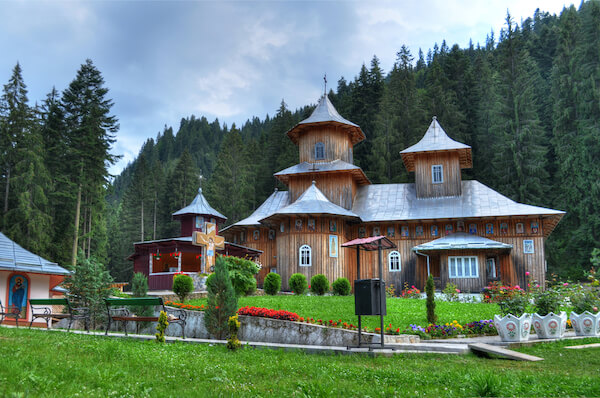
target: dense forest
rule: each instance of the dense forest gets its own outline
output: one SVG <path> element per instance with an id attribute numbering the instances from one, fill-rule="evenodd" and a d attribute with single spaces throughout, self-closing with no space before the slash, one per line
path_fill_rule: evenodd
<path id="1" fill-rule="evenodd" d="M 516 201 L 568 211 L 547 242 L 548 270 L 569 278 L 580 278 L 589 267 L 592 248 L 600 246 L 600 96 L 600 1 L 587 1 L 577 8 L 567 8 L 558 16 L 539 11 L 518 25 L 509 15 L 497 39 L 492 31 L 484 43 L 450 47 L 444 40 L 425 53 L 412 54 L 406 46 L 399 46 L 396 61 L 390 71 L 383 71 L 376 56 L 349 82 L 342 76 L 328 95 L 342 116 L 360 125 L 368 139 L 355 147 L 355 163 L 361 166 L 373 183 L 412 183 L 398 153 L 419 140 L 435 114 L 450 137 L 473 147 L 473 169 L 463 171 L 465 179 L 478 180 Z M 23 246 L 60 263 L 71 264 L 78 250 L 105 261 L 116 280 L 129 280 L 133 267 L 126 257 L 133 252 L 133 242 L 177 236 L 179 225 L 171 220 L 171 213 L 191 202 L 200 184 L 209 202 L 233 222 L 249 215 L 279 185 L 271 174 L 298 162 L 298 152 L 285 133 L 301 120 L 309 116 L 315 105 L 291 111 L 282 100 L 274 116 L 256 117 L 239 127 L 192 116 L 182 119 L 176 131 L 167 125 L 154 139 L 146 140 L 137 158 L 111 181 L 106 168 L 115 160 L 110 151 L 119 123 L 110 112 L 112 104 L 100 73 L 89 59 L 63 94 L 54 89 L 40 105 L 30 106 L 18 63 L 0 99 L 0 156 L 1 230 Z"/>

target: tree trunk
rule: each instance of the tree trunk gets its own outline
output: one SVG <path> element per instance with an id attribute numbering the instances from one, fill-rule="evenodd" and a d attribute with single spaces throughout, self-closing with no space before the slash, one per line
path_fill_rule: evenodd
<path id="1" fill-rule="evenodd" d="M 153 240 L 156 240 L 156 233 L 157 215 L 157 200 L 158 200 L 157 196 L 157 192 L 155 190 L 154 205 L 153 224 Z"/>
<path id="2" fill-rule="evenodd" d="M 141 204 L 141 226 L 140 224 L 141 230 L 141 240 L 143 243 L 144 239 L 144 201 L 142 197 Z"/>
<path id="3" fill-rule="evenodd" d="M 91 253 L 91 248 L 92 232 L 91 234 L 92 228 L 92 212 L 91 205 L 88 213 L 89 215 L 88 226 L 88 230 L 87 249 L 87 257 L 89 260 Z"/>
<path id="4" fill-rule="evenodd" d="M 77 255 L 78 242 L 79 228 L 80 214 L 81 206 L 82 184 L 81 180 L 83 173 L 83 165 L 81 165 L 80 170 L 80 181 L 78 189 L 75 218 L 74 227 L 74 237 L 72 249 L 72 265 L 74 266 L 76 265 Z"/>
<path id="5" fill-rule="evenodd" d="M 11 168 L 9 164 L 7 168 L 6 184 L 5 189 L 4 206 L 4 210 L 3 214 L 6 214 L 8 210 L 9 189 L 10 185 L 10 180 Z"/>

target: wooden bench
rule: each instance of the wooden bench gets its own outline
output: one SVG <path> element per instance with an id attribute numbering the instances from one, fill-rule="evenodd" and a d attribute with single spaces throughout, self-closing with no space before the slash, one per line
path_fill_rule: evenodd
<path id="1" fill-rule="evenodd" d="M 2 305 L 2 301 L 0 299 L 0 324 L 3 322 L 6 317 L 13 317 L 15 320 L 16 326 L 18 329 L 18 321 L 20 317 L 20 312 L 16 306 L 4 306 Z"/>
<path id="2" fill-rule="evenodd" d="M 161 310 L 167 313 L 168 323 L 175 323 L 180 325 L 182 330 L 182 336 L 185 340 L 185 328 L 187 315 L 184 310 L 178 309 L 166 308 L 161 297 L 141 297 L 139 298 L 112 298 L 104 299 L 107 308 L 108 318 L 108 323 L 105 334 L 107 334 L 110 327 L 113 322 L 121 322 L 124 326 L 125 335 L 127 335 L 127 322 L 157 322 L 159 316 L 139 316 L 131 312 L 130 306 L 145 307 L 153 307 L 160 306 Z M 139 325 L 136 323 L 136 333 Z"/>
<path id="3" fill-rule="evenodd" d="M 29 303 L 32 311 L 32 316 L 29 328 L 31 328 L 35 319 L 42 318 L 46 320 L 48 330 L 50 328 L 52 319 L 67 319 L 69 320 L 67 332 L 71 330 L 70 329 L 74 320 L 84 320 L 85 330 L 89 332 L 88 322 L 90 313 L 88 307 L 72 307 L 68 298 L 49 298 L 47 299 L 29 299 Z M 62 306 L 66 312 L 57 312 L 53 310 L 52 306 Z"/>

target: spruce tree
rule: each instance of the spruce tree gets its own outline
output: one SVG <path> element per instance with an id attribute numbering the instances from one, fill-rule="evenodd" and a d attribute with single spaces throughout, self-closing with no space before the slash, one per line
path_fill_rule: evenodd
<path id="1" fill-rule="evenodd" d="M 229 317 L 235 315 L 237 309 L 237 297 L 231 282 L 225 261 L 220 255 L 216 260 L 214 276 L 210 284 L 208 284 L 208 300 L 207 307 L 204 318 L 206 327 L 209 332 L 218 339 L 223 339 L 226 335 L 228 329 L 227 324 Z"/>

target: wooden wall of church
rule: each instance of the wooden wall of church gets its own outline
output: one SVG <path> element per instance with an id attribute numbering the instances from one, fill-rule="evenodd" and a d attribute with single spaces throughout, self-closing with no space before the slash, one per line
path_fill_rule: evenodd
<path id="1" fill-rule="evenodd" d="M 318 126 L 312 127 L 310 131 L 306 131 L 300 134 L 298 145 L 299 147 L 299 158 L 300 162 L 329 162 L 338 159 L 353 164 L 353 154 L 351 138 L 350 134 L 342 128 L 338 126 L 327 125 L 329 126 Z M 321 141 L 324 145 L 324 159 L 315 160 L 315 144 Z"/>
<path id="2" fill-rule="evenodd" d="M 259 227 L 248 227 L 243 234 L 239 231 L 232 232 L 226 231 L 224 235 L 227 241 L 251 248 L 263 251 L 258 260 L 262 265 L 261 269 L 256 277 L 258 286 L 262 287 L 265 275 L 270 272 L 271 268 L 277 268 L 276 228 Z"/>
<path id="3" fill-rule="evenodd" d="M 434 153 L 416 154 L 414 158 L 415 168 L 415 177 L 416 197 L 421 198 L 438 197 L 457 196 L 461 195 L 461 175 L 460 162 L 458 153 L 452 152 L 440 152 Z M 432 181 L 432 165 L 443 165 L 443 182 L 434 184 Z"/>
<path id="4" fill-rule="evenodd" d="M 339 173 L 315 174 L 306 174 L 290 176 L 289 187 L 290 203 L 292 203 L 308 189 L 314 180 L 318 189 L 322 191 L 325 196 L 333 203 L 347 209 L 351 209 L 358 185 L 353 179 L 350 173 Z"/>

